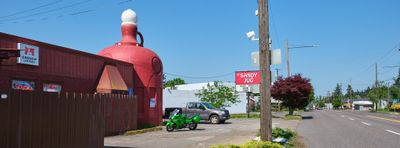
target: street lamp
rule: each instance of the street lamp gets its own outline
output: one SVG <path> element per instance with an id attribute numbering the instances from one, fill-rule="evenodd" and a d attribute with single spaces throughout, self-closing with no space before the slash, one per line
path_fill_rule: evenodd
<path id="1" fill-rule="evenodd" d="M 286 54 L 286 60 L 288 76 L 289 78 L 291 75 L 290 70 L 289 55 L 289 49 L 300 48 L 316 47 L 319 47 L 319 45 L 307 45 L 297 46 L 289 47 L 288 45 L 288 41 L 287 38 L 285 42 Z"/>

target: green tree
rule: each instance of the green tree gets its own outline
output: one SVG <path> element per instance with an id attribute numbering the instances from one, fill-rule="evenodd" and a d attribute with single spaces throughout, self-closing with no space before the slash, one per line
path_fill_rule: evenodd
<path id="1" fill-rule="evenodd" d="M 397 100 L 397 102 L 399 98 L 400 100 L 400 87 L 398 87 L 394 85 L 393 84 L 390 88 L 390 96 L 393 100 Z"/>
<path id="2" fill-rule="evenodd" d="M 338 97 L 336 97 L 332 100 L 332 104 L 333 108 L 338 109 L 340 109 L 338 108 L 342 106 L 342 102 L 340 98 Z"/>
<path id="3" fill-rule="evenodd" d="M 367 95 L 368 97 L 373 103 L 375 107 L 375 112 L 378 108 L 378 107 L 377 103 L 381 100 L 385 98 L 388 98 L 389 96 L 389 88 L 387 86 L 383 85 L 383 82 L 380 82 L 376 85 L 377 86 L 368 91 Z"/>
<path id="4" fill-rule="evenodd" d="M 312 88 L 309 96 L 309 101 L 308 99 L 309 103 L 310 103 L 314 101 L 315 101 L 316 96 L 315 98 L 314 88 Z"/>
<path id="5" fill-rule="evenodd" d="M 322 108 L 325 107 L 325 102 L 323 100 L 319 100 L 316 105 L 318 108 Z"/>
<path id="6" fill-rule="evenodd" d="M 207 102 L 218 108 L 223 107 L 228 107 L 232 104 L 235 104 L 240 102 L 238 95 L 234 88 L 229 87 L 227 86 L 223 86 L 221 81 L 214 81 L 213 84 L 208 83 L 206 88 L 204 88 L 197 93 L 195 95 L 200 98 L 201 101 L 206 102 Z"/>
<path id="7" fill-rule="evenodd" d="M 394 84 L 393 85 L 399 88 L 400 88 L 400 68 L 398 74 L 397 78 L 394 78 Z"/>
<path id="8" fill-rule="evenodd" d="M 349 99 L 354 99 L 354 92 L 351 85 L 348 85 L 346 91 L 345 97 Z"/>
<path id="9" fill-rule="evenodd" d="M 343 97 L 342 89 L 342 85 L 338 83 L 337 84 L 332 94 L 332 96 L 335 100 L 335 98 L 342 99 Z"/>
<path id="10" fill-rule="evenodd" d="M 175 85 L 178 85 L 185 84 L 185 81 L 183 79 L 179 78 L 173 78 L 175 79 L 165 81 L 164 85 L 162 86 L 165 88 L 171 87 L 175 87 Z"/>

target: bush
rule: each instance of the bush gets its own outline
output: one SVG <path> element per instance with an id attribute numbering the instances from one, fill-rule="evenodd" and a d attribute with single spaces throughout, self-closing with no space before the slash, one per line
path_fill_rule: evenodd
<path id="1" fill-rule="evenodd" d="M 279 144 L 270 142 L 260 141 L 251 141 L 244 144 L 234 145 L 235 144 L 218 145 L 211 146 L 210 148 L 283 148 L 283 146 Z"/>
<path id="2" fill-rule="evenodd" d="M 394 104 L 389 108 L 392 110 L 396 111 L 400 111 L 400 103 L 396 103 L 398 104 Z"/>
<path id="3" fill-rule="evenodd" d="M 290 140 L 294 135 L 295 137 L 295 132 L 289 129 L 284 129 L 276 127 L 277 128 L 273 128 L 272 132 L 272 136 L 276 138 L 278 137 L 282 137 L 287 139 Z"/>

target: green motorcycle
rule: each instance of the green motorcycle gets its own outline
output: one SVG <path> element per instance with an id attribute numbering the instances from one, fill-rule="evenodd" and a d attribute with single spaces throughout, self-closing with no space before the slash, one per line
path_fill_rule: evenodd
<path id="1" fill-rule="evenodd" d="M 166 124 L 166 130 L 169 132 L 173 131 L 175 129 L 189 128 L 191 130 L 195 130 L 197 127 L 197 125 L 200 121 L 200 116 L 198 115 L 194 115 L 193 117 L 187 118 L 185 115 L 179 114 L 179 110 L 177 109 L 176 109 L 172 112 L 171 113 L 170 119 Z"/>

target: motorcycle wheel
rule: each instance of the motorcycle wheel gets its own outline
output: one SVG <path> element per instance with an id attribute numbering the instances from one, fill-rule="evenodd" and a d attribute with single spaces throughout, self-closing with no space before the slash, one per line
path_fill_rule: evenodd
<path id="1" fill-rule="evenodd" d="M 197 128 L 197 124 L 196 123 L 193 123 L 189 124 L 189 129 L 191 130 L 195 130 Z"/>
<path id="2" fill-rule="evenodd" d="M 171 125 L 166 126 L 166 130 L 169 132 L 172 132 L 175 128 L 175 124 Z"/>

